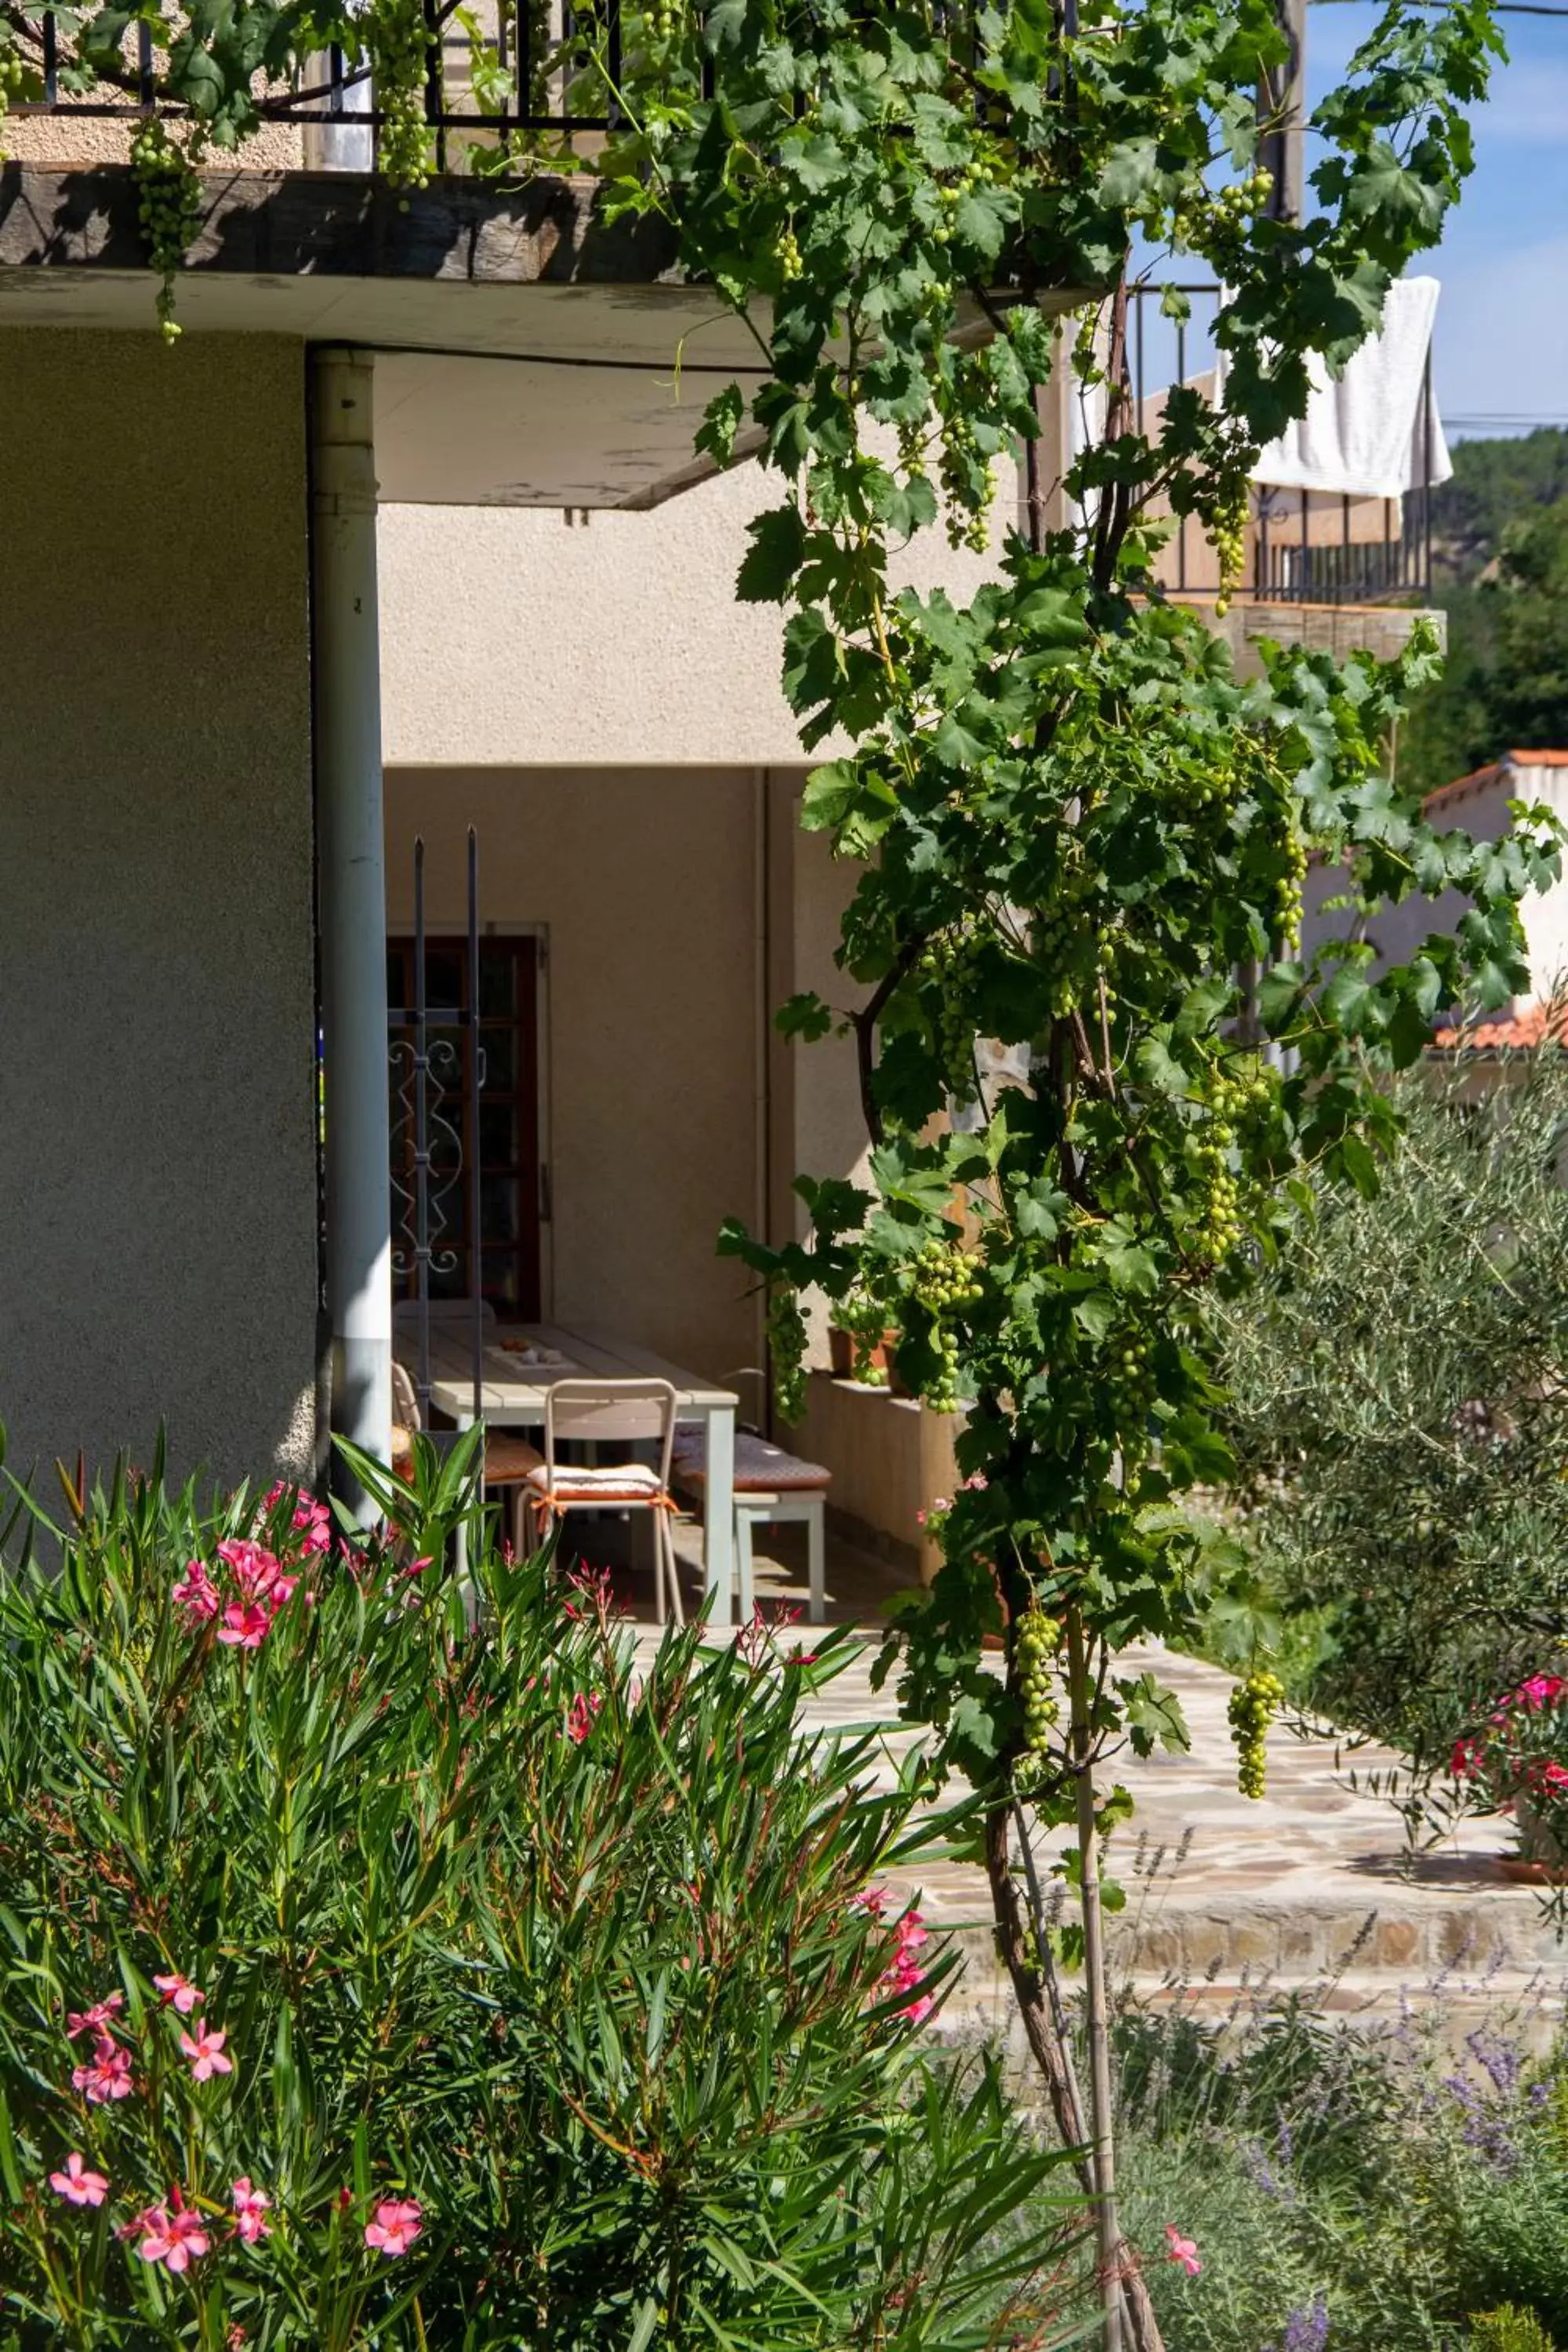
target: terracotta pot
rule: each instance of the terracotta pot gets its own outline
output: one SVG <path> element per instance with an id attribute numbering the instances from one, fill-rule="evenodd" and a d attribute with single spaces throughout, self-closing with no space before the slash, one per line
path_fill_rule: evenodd
<path id="1" fill-rule="evenodd" d="M 1568 1885 L 1568 1867 L 1554 1865 L 1515 1853 L 1498 1856 L 1499 1866 L 1503 1876 L 1513 1884 L 1552 1886 Z"/>
<path id="2" fill-rule="evenodd" d="M 857 1336 L 836 1326 L 829 1326 L 830 1364 L 833 1377 L 842 1379 L 854 1378 L 857 1361 L 868 1362 L 887 1375 L 895 1393 L 908 1393 L 898 1388 L 892 1375 L 892 1360 L 899 1336 L 896 1330 L 889 1330 L 867 1349 L 858 1341 Z"/>
<path id="3" fill-rule="evenodd" d="M 1568 1874 L 1568 1858 L 1552 1832 L 1524 1796 L 1515 1800 L 1513 1813 L 1522 1853 L 1513 1858 L 1527 1869 L 1543 1871 L 1548 1876 L 1529 1883 L 1562 1883 Z"/>

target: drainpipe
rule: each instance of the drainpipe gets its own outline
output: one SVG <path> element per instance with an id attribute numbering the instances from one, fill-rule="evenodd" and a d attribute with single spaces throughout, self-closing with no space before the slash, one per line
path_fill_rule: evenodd
<path id="1" fill-rule="evenodd" d="M 325 1095 L 325 1287 L 331 1344 L 331 1428 L 384 1462 L 390 1458 L 392 1319 L 384 871 L 372 354 L 327 345 L 310 354 L 312 622 L 318 887 Z M 334 1462 L 333 1487 L 365 1521 L 375 1516 L 359 1486 Z"/>

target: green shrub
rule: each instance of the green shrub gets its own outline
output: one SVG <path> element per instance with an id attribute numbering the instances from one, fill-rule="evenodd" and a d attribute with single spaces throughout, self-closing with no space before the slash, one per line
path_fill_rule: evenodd
<path id="1" fill-rule="evenodd" d="M 478 1548 L 476 1632 L 439 1562 L 463 1510 L 462 1465 L 420 1454 L 416 1495 L 384 1491 L 402 1527 L 395 1542 L 331 1545 L 313 1506 L 240 1496 L 212 1515 L 135 1481 L 94 1502 L 52 1571 L 24 1559 L 0 1586 L 0 2305 L 26 2352 L 40 2347 L 552 2347 L 979 2346 L 1046 2328 L 1065 2298 L 1068 2231 L 1043 2156 L 1009 2122 L 995 2075 L 934 2067 L 913 2032 L 948 1968 L 868 1892 L 909 1837 L 913 1786 L 872 1792 L 866 1741 L 797 1737 L 797 1700 L 847 1662 L 842 1636 L 795 1657 L 766 1641 L 706 1650 L 692 1632 L 666 1643 L 643 1681 L 597 1587 Z M 998 2252 L 1002 2218 L 1033 2200 L 1037 2224 Z"/>
<path id="2" fill-rule="evenodd" d="M 1456 1738 L 1507 1689 L 1548 1668 L 1568 1630 L 1568 1196 L 1558 1178 L 1568 1098 L 1568 1056 L 1550 1047 L 1531 1061 L 1516 1060 L 1478 1101 L 1466 1068 L 1405 1081 L 1397 1095 L 1407 1141 L 1371 1199 L 1342 1184 L 1325 1192 L 1315 1228 L 1253 1297 L 1215 1307 L 1231 1435 L 1243 1472 L 1236 1501 L 1266 1586 L 1310 1628 L 1310 1642 L 1284 1645 L 1300 1696 L 1342 1725 L 1373 1732 L 1406 1751 L 1418 1781 L 1445 1769 Z"/>
<path id="3" fill-rule="evenodd" d="M 1556 2352 L 1552 2339 L 1534 2313 L 1510 2304 L 1489 2312 L 1476 2314 L 1471 2320 L 1472 2338 L 1476 2352 Z"/>
<path id="4" fill-rule="evenodd" d="M 1170 2352 L 1460 2352 L 1512 2340 L 1485 2334 L 1489 2315 L 1513 2306 L 1531 2348 L 1568 2342 L 1568 2050 L 1531 2058 L 1542 2021 L 1534 2006 L 1475 2020 L 1439 1986 L 1395 2023 L 1328 2015 L 1319 1996 L 1276 2000 L 1260 1994 L 1218 2021 L 1182 2002 L 1156 2012 L 1125 2000 L 1117 2029 L 1122 2126 L 1120 2179 L 1131 2235 L 1149 2247 L 1170 2223 L 1196 2243 L 1201 2271 L 1161 2263 L 1150 2278 Z"/>

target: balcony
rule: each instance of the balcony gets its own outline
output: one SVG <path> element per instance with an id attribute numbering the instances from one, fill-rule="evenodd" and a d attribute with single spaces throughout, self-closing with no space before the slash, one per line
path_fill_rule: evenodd
<path id="1" fill-rule="evenodd" d="M 1347 448 L 1338 488 L 1255 479 L 1250 487 L 1242 575 L 1230 590 L 1228 612 L 1219 613 L 1220 569 L 1216 551 L 1194 517 L 1173 518 L 1172 532 L 1156 562 L 1156 576 L 1167 597 L 1208 609 L 1215 630 L 1229 636 L 1240 654 L 1257 638 L 1312 646 L 1341 655 L 1365 648 L 1385 658 L 1398 651 L 1419 616 L 1442 628 L 1443 615 L 1432 612 L 1432 492 L 1450 469 L 1433 394 L 1430 340 L 1416 373 L 1408 375 L 1409 443 L 1400 455 L 1398 488 L 1373 465 L 1357 479 L 1355 447 Z M 1219 363 L 1212 331 L 1222 289 L 1212 282 L 1175 288 L 1190 310 L 1186 318 L 1167 318 L 1159 310 L 1160 287 L 1134 289 L 1128 349 L 1134 411 L 1145 432 L 1157 432 L 1169 391 L 1179 384 L 1215 398 Z M 1258 471 L 1303 471 L 1300 447 L 1286 452 L 1279 444 L 1260 458 Z M 1157 496 L 1149 504 L 1151 516 L 1171 515 L 1168 502 Z"/>
<path id="2" fill-rule="evenodd" d="M 177 317 L 190 334 L 262 334 L 374 350 L 376 457 L 384 501 L 578 509 L 656 504 L 705 471 L 692 458 L 693 433 L 713 389 L 759 374 L 755 340 L 703 289 L 673 278 L 673 236 L 660 221 L 605 223 L 592 166 L 616 121 L 610 89 L 636 87 L 635 59 L 623 59 L 620 0 L 542 25 L 536 0 L 459 9 L 458 0 L 425 0 L 428 184 L 399 189 L 377 168 L 386 123 L 363 61 L 334 49 L 310 59 L 304 73 L 253 92 L 259 125 L 237 154 L 203 153 L 201 219 L 177 281 Z M 89 88 L 60 16 L 47 10 L 17 26 L 33 68 L 33 91 L 12 110 L 0 179 L 0 327 L 143 331 L 153 325 L 153 291 L 129 157 L 132 133 L 151 114 L 189 120 L 177 75 L 146 24 L 134 25 Z"/>

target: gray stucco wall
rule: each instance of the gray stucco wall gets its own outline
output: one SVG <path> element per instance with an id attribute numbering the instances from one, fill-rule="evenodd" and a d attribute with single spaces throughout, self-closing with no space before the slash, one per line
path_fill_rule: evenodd
<path id="1" fill-rule="evenodd" d="M 0 497 L 0 1411 L 10 1427 L 12 1468 L 85 1450 L 90 1465 L 125 1445 L 144 1461 L 162 1417 L 177 1470 L 203 1464 L 226 1481 L 310 1456 L 316 1299 L 310 764 L 303 357 L 297 343 L 190 334 L 170 353 L 156 338 L 0 328 L 0 403 L 8 448 Z"/>

